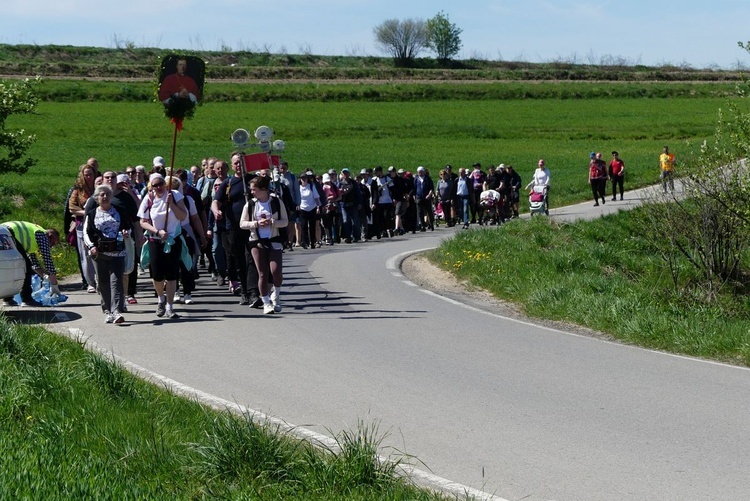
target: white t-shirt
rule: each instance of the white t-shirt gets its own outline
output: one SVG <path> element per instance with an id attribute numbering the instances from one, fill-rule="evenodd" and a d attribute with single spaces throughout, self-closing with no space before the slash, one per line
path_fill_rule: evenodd
<path id="1" fill-rule="evenodd" d="M 254 208 L 253 220 L 260 221 L 263 219 L 272 219 L 271 198 L 265 202 L 255 201 Z M 272 238 L 272 226 L 259 227 L 257 229 L 258 238 Z"/>
<path id="2" fill-rule="evenodd" d="M 154 196 L 152 200 L 148 193 L 142 200 L 138 213 L 138 217 L 142 219 L 150 219 L 153 225 L 159 230 L 164 229 L 165 221 L 168 226 L 166 230 L 168 234 L 173 234 L 177 227 L 181 222 L 175 215 L 170 206 L 170 211 L 169 218 L 166 217 L 167 211 L 167 192 L 165 191 L 162 199 Z M 176 191 L 171 191 L 173 198 L 171 203 L 177 203 L 185 197 L 182 194 Z"/>
<path id="3" fill-rule="evenodd" d="M 304 186 L 300 185 L 300 210 L 308 212 L 316 208 L 320 203 L 320 197 L 314 185 L 314 184 L 309 183 Z"/>

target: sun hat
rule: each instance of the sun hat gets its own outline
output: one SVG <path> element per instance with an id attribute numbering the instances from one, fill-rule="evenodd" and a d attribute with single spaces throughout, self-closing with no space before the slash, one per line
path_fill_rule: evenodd
<path id="1" fill-rule="evenodd" d="M 153 166 L 165 166 L 164 158 L 160 156 L 156 156 L 153 160 Z"/>

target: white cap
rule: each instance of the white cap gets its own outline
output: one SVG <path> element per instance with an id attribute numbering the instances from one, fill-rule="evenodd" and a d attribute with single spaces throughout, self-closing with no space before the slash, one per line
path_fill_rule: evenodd
<path id="1" fill-rule="evenodd" d="M 331 178 L 329 174 L 326 173 L 322 175 L 322 182 L 324 183 L 331 182 Z"/>
<path id="2" fill-rule="evenodd" d="M 422 166 L 420 166 L 417 168 L 417 172 L 421 172 L 425 171 L 425 168 Z"/>
<path id="3" fill-rule="evenodd" d="M 129 176 L 126 174 L 119 174 L 116 179 L 116 184 L 124 183 L 128 183 L 129 181 Z"/>
<path id="4" fill-rule="evenodd" d="M 164 158 L 160 156 L 156 156 L 153 160 L 153 166 L 165 166 Z"/>

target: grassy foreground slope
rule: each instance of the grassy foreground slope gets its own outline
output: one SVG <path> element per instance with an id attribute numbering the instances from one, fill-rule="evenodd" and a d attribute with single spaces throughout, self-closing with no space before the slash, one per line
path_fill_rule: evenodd
<path id="1" fill-rule="evenodd" d="M 210 410 L 136 378 L 121 367 L 69 339 L 45 331 L 41 328 L 12 324 L 0 314 L 0 472 L 0 499 L 202 499 L 437 500 L 446 498 L 416 488 L 394 474 L 395 465 L 378 460 L 378 436 L 375 424 L 338 434 L 336 441 L 343 451 L 338 455 L 285 436 L 276 426 L 259 424 L 244 416 Z"/>

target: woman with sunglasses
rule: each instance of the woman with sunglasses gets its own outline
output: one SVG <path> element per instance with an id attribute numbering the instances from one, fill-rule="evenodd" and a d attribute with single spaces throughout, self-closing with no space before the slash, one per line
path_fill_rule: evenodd
<path id="1" fill-rule="evenodd" d="M 188 214 L 183 199 L 183 195 L 176 191 L 167 190 L 164 176 L 155 172 L 149 178 L 151 191 L 142 200 L 138 215 L 141 219 L 141 227 L 149 233 L 147 244 L 150 258 L 149 269 L 158 300 L 156 315 L 172 319 L 180 317 L 174 312 L 173 303 L 179 271 L 179 263 L 182 249 L 180 239 L 176 238 L 181 230 L 181 221 L 187 218 Z"/>

